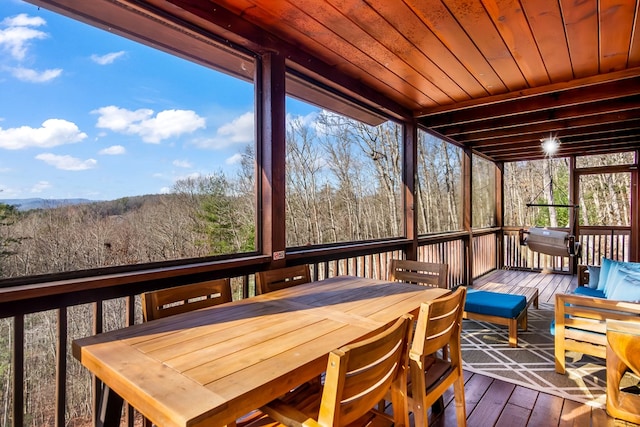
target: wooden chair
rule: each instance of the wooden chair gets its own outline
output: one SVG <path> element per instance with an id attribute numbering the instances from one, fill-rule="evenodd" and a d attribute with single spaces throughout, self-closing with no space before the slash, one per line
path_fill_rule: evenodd
<path id="1" fill-rule="evenodd" d="M 250 427 L 283 425 L 290 426 L 310 426 L 381 425 L 408 426 L 408 415 L 406 401 L 406 360 L 412 317 L 405 315 L 370 338 L 360 341 L 333 351 L 329 355 L 324 387 L 315 393 L 291 393 L 272 402 L 260 409 L 269 416 L 256 422 Z M 390 389 L 394 416 L 376 411 L 375 407 Z"/>
<path id="2" fill-rule="evenodd" d="M 232 297 L 230 283 L 230 279 L 218 279 L 148 292 L 142 294 L 143 320 L 148 321 L 219 304 L 232 301 Z"/>
<path id="3" fill-rule="evenodd" d="M 607 383 L 606 411 L 611 416 L 631 423 L 640 424 L 640 394 L 638 394 L 638 386 L 630 387 L 636 391 L 620 389 L 620 384 L 625 373 L 629 370 L 640 376 L 640 337 L 640 322 L 606 320 L 606 334 L 607 340 L 606 361 Z"/>
<path id="4" fill-rule="evenodd" d="M 232 293 L 229 279 L 220 279 L 202 282 L 142 293 L 143 320 L 150 321 L 194 310 L 217 305 L 232 301 Z M 242 426 L 250 423 L 261 415 L 255 411 L 244 416 L 235 423 L 230 424 L 229 427 Z M 144 423 L 145 427 L 151 427 L 151 423 L 145 419 Z"/>
<path id="5" fill-rule="evenodd" d="M 456 291 L 449 295 L 422 304 L 418 318 L 409 356 L 410 383 L 408 387 L 408 408 L 413 414 L 416 427 L 428 425 L 428 408 L 438 401 L 449 387 L 453 384 L 458 426 L 466 426 L 466 417 L 460 337 L 466 293 L 466 287 L 459 287 Z M 436 351 L 448 345 L 449 349 L 441 358 Z"/>
<path id="6" fill-rule="evenodd" d="M 448 264 L 423 262 L 407 260 L 402 260 L 392 259 L 389 265 L 388 281 L 398 281 L 448 289 Z"/>
<path id="7" fill-rule="evenodd" d="M 262 294 L 289 287 L 311 282 L 310 270 L 308 265 L 300 265 L 298 266 L 294 266 L 271 270 L 264 271 L 256 273 L 258 293 Z"/>

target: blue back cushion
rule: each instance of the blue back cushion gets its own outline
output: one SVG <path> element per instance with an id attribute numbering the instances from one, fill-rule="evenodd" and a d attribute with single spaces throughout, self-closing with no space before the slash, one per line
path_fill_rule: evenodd
<path id="1" fill-rule="evenodd" d="M 607 296 L 608 299 L 619 301 L 640 302 L 640 277 L 637 272 L 634 274 L 629 274 L 622 276 L 618 281 L 616 285 Z"/>
<path id="2" fill-rule="evenodd" d="M 640 263 L 632 262 L 625 262 L 617 261 L 602 257 L 601 266 L 598 280 L 597 289 L 604 292 L 608 299 L 615 288 L 620 281 L 622 276 L 631 275 L 634 277 L 640 277 Z"/>
<path id="3" fill-rule="evenodd" d="M 517 295 L 505 294 L 487 291 L 476 291 L 467 293 L 465 305 L 465 311 L 479 314 L 492 315 L 505 318 L 515 318 L 520 314 L 526 305 L 526 298 L 522 295 Z"/>
<path id="4" fill-rule="evenodd" d="M 606 283 L 609 272 L 611 265 L 616 261 L 603 257 L 601 261 L 601 266 L 599 278 L 597 288 L 598 290 L 603 291 Z"/>
<path id="5" fill-rule="evenodd" d="M 587 267 L 589 274 L 589 281 L 587 285 L 588 287 L 593 289 L 597 289 L 599 281 L 601 268 L 600 266 L 595 266 L 589 265 Z"/>
<path id="6" fill-rule="evenodd" d="M 640 279 L 640 263 L 624 262 L 614 262 L 611 263 L 604 289 L 605 296 L 609 299 L 615 299 L 611 297 L 619 284 L 625 281 L 625 277 L 629 276 L 632 278 L 636 278 Z"/>

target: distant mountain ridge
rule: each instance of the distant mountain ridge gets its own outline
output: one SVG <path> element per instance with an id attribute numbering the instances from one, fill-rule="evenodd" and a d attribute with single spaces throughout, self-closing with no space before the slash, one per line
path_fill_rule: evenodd
<path id="1" fill-rule="evenodd" d="M 0 203 L 15 206 L 20 211 L 25 211 L 37 209 L 48 209 L 71 205 L 92 203 L 97 202 L 93 200 L 77 198 L 67 199 L 53 199 L 31 198 L 26 199 L 0 199 Z"/>

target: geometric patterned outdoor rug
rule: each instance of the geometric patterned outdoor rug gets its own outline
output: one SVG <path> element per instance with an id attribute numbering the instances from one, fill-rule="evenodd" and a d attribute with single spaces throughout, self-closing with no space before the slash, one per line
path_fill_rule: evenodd
<path id="1" fill-rule="evenodd" d="M 548 330 L 554 315 L 554 305 L 541 303 L 538 310 L 530 306 L 528 313 L 528 331 L 518 331 L 518 348 L 508 347 L 508 327 L 490 323 L 471 320 L 464 320 L 461 338 L 462 347 L 463 369 L 506 381 L 542 392 L 605 409 L 606 401 L 606 373 L 605 360 L 572 352 L 567 352 L 565 376 L 555 372 L 554 351 L 554 338 Z M 637 384 L 639 379 L 627 373 L 624 386 Z"/>

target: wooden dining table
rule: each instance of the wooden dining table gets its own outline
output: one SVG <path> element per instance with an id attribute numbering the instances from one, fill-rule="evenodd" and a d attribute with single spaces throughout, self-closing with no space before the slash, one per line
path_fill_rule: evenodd
<path id="1" fill-rule="evenodd" d="M 369 335 L 406 313 L 417 313 L 421 303 L 432 300 L 449 292 L 445 289 L 347 276 L 337 276 L 213 307 L 181 314 L 73 341 L 73 355 L 104 383 L 101 414 L 97 425 L 118 425 L 124 400 L 158 426 L 208 426 L 225 425 L 325 372 L 329 351 Z"/>

